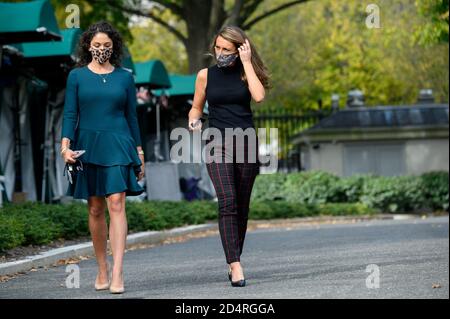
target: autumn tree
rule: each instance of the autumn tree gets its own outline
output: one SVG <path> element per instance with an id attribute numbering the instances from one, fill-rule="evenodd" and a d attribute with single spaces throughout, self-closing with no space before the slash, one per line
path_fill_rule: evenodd
<path id="1" fill-rule="evenodd" d="M 208 51 L 211 39 L 214 35 L 223 25 L 228 24 L 236 25 L 240 27 L 244 30 L 248 30 L 258 23 L 279 12 L 294 6 L 309 1 L 305 0 L 286 1 L 265 11 L 255 17 L 254 13 L 265 0 L 235 0 L 231 1 L 221 0 L 161 0 L 155 1 L 127 0 L 90 0 L 91 3 L 105 5 L 112 10 L 148 18 L 162 26 L 175 36 L 183 45 L 186 50 L 189 62 L 189 71 L 193 73 L 204 67 L 209 65 L 211 57 L 204 54 Z M 164 18 L 164 12 L 169 11 L 176 18 L 178 22 L 183 21 L 185 28 L 178 28 Z"/>

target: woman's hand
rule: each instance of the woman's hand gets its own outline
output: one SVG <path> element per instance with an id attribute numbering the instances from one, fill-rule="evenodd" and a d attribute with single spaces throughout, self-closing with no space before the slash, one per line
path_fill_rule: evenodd
<path id="1" fill-rule="evenodd" d="M 240 58 L 242 62 L 242 63 L 251 62 L 251 49 L 249 41 L 246 39 L 244 43 L 238 48 Z"/>
<path id="2" fill-rule="evenodd" d="M 250 43 L 247 38 L 244 43 L 238 48 L 239 53 L 244 69 L 247 79 L 248 87 L 252 97 L 255 102 L 259 103 L 263 101 L 265 97 L 265 89 L 263 85 L 257 75 L 253 67 L 251 60 L 252 55 Z"/>
<path id="3" fill-rule="evenodd" d="M 62 154 L 63 158 L 65 162 L 65 163 L 74 164 L 76 161 L 77 153 L 73 151 L 70 149 L 66 149 Z"/>
<path id="4" fill-rule="evenodd" d="M 189 119 L 188 125 L 189 129 L 190 130 L 194 131 L 197 130 L 201 130 L 202 126 L 202 122 L 201 119 Z"/>
<path id="5" fill-rule="evenodd" d="M 141 161 L 141 170 L 138 175 L 138 181 L 142 180 L 145 175 L 145 162 L 144 155 L 140 154 L 139 153 L 139 157 Z"/>

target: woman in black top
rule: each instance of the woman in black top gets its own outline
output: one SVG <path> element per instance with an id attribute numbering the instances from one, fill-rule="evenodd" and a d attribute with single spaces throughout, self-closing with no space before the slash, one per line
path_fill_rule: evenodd
<path id="1" fill-rule="evenodd" d="M 198 72 L 193 105 L 189 113 L 189 129 L 194 130 L 200 130 L 204 103 L 208 100 L 209 118 L 209 126 L 218 130 L 222 133 L 222 138 L 215 141 L 220 143 L 219 160 L 215 156 L 211 163 L 211 157 L 207 158 L 207 169 L 215 188 L 218 199 L 219 209 L 219 227 L 222 243 L 229 269 L 228 275 L 232 286 L 241 287 L 245 286 L 243 271 L 240 261 L 247 225 L 250 197 L 254 181 L 259 172 L 258 150 L 257 135 L 254 127 L 250 103 L 252 98 L 258 103 L 263 101 L 268 83 L 268 75 L 264 65 L 251 42 L 242 30 L 233 26 L 226 26 L 214 37 L 211 47 L 211 53 L 215 58 L 216 64 L 208 68 L 203 69 Z M 252 134 L 255 138 L 252 143 L 250 138 L 239 145 L 237 136 L 241 135 L 245 138 L 246 133 L 242 134 L 243 130 Z M 225 138 L 225 134 L 231 129 L 237 129 L 231 140 L 232 146 Z M 237 160 L 237 156 L 243 156 L 244 161 Z M 209 139 L 208 144 L 213 140 Z"/>

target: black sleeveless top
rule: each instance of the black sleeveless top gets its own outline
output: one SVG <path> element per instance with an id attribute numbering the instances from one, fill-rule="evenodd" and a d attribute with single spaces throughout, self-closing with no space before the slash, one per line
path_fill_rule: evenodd
<path id="1" fill-rule="evenodd" d="M 242 64 L 237 62 L 234 66 L 220 68 L 216 65 L 212 66 L 208 68 L 206 92 L 206 99 L 208 103 L 209 119 L 209 127 L 217 128 L 223 132 L 225 131 L 225 128 L 240 128 L 245 129 L 250 127 L 254 127 L 251 108 L 250 109 L 251 94 L 245 82 L 241 80 L 241 76 Z"/>

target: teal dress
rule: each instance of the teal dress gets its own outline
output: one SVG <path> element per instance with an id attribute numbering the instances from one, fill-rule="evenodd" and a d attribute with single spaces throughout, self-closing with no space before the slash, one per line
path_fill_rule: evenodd
<path id="1" fill-rule="evenodd" d="M 137 146 L 141 146 L 141 142 L 136 112 L 136 93 L 133 75 L 125 69 L 117 67 L 109 74 L 97 74 L 85 66 L 72 70 L 68 75 L 62 127 L 62 136 L 71 140 L 71 150 L 85 150 L 86 152 L 78 158 L 83 164 L 84 170 L 78 174 L 74 183 L 69 185 L 66 195 L 81 199 L 87 199 L 91 196 L 101 196 L 106 197 L 113 193 L 126 192 L 126 196 L 135 196 L 142 193 L 143 189 L 137 182 L 137 176 L 140 171 L 141 162 L 137 152 Z"/>

